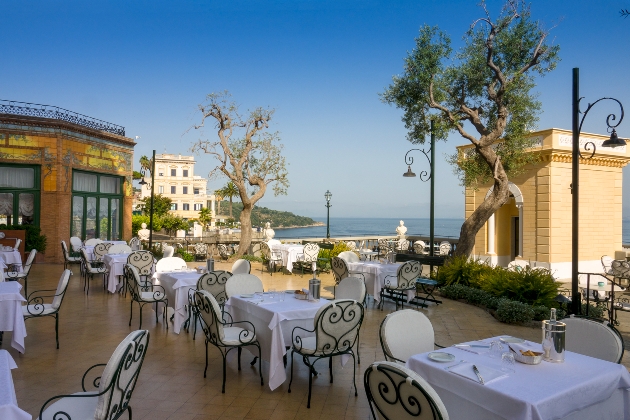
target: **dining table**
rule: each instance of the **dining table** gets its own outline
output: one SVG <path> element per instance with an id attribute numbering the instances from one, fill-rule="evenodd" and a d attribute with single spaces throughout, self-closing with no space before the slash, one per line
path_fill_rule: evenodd
<path id="1" fill-rule="evenodd" d="M 463 347 L 449 347 L 438 351 L 452 356 L 453 361 L 447 363 L 435 361 L 434 352 L 421 353 L 413 356 L 407 361 L 406 366 L 424 378 L 435 390 L 446 407 L 450 419 L 483 420 L 508 419 L 513 420 L 536 420 L 559 419 L 567 420 L 630 419 L 630 374 L 625 366 L 567 351 L 563 363 L 542 362 L 535 365 L 516 363 L 506 372 L 502 372 L 501 358 L 492 358 L 489 350 L 479 347 L 465 347 L 487 345 L 493 341 L 500 341 L 503 337 L 493 337 L 475 342 L 462 343 Z M 523 341 L 521 346 L 543 353 L 541 343 Z M 474 371 L 473 365 L 485 376 L 485 384 L 481 383 Z M 503 351 L 510 351 L 505 343 Z M 438 360 L 449 359 L 441 356 Z"/>
<path id="2" fill-rule="evenodd" d="M 20 292 L 23 286 L 17 281 L 0 282 L 0 332 L 12 331 L 12 337 L 11 346 L 21 353 L 25 353 L 25 345 L 24 340 L 27 334 L 22 309 L 22 302 L 27 301 Z"/>
<path id="3" fill-rule="evenodd" d="M 300 259 L 303 254 L 304 245 L 296 244 L 284 244 L 280 243 L 278 244 L 272 244 L 271 247 L 272 251 L 280 252 L 282 257 L 283 265 L 289 272 L 292 272 L 293 264 Z"/>
<path id="4" fill-rule="evenodd" d="M 9 250 L 0 250 L 0 260 L 2 260 L 7 267 L 13 265 L 18 268 L 18 271 L 21 272 L 22 270 L 22 259 L 21 255 L 19 251 L 12 248 Z"/>
<path id="5" fill-rule="evenodd" d="M 153 278 L 155 279 L 154 284 L 160 284 L 164 289 L 169 306 L 174 309 L 173 320 L 173 332 L 179 334 L 181 330 L 182 324 L 186 321 L 188 316 L 187 309 L 189 302 L 189 294 L 190 290 L 196 290 L 197 282 L 202 275 L 195 270 L 180 270 L 176 271 L 172 271 L 158 272 L 154 273 Z"/>
<path id="6" fill-rule="evenodd" d="M 379 261 L 362 261 L 360 262 L 347 262 L 348 270 L 352 272 L 359 272 L 364 274 L 367 293 L 372 295 L 375 301 L 379 302 L 381 289 L 384 288 L 386 276 L 392 285 L 397 284 L 397 271 L 401 264 L 402 263 L 382 263 Z M 409 301 L 415 297 L 415 290 L 410 290 L 406 292 L 407 296 L 407 301 Z"/>
<path id="7" fill-rule="evenodd" d="M 7 350 L 0 350 L 0 419 L 5 420 L 31 420 L 32 416 L 18 407 L 11 370 L 17 368 L 17 365 Z"/>
<path id="8" fill-rule="evenodd" d="M 287 377 L 283 359 L 292 343 L 292 332 L 295 327 L 300 327 L 309 330 L 313 330 L 314 324 L 314 317 L 320 307 L 330 302 L 326 298 L 313 301 L 296 298 L 292 292 L 279 291 L 275 296 L 271 293 L 264 293 L 262 300 L 245 295 L 233 296 L 228 299 L 225 304 L 225 309 L 232 317 L 233 321 L 248 321 L 252 323 L 255 329 L 256 337 L 260 345 L 262 360 L 269 363 L 269 376 L 266 382 L 272 391 L 285 382 Z M 305 338 L 313 335 L 301 331 L 301 336 Z"/>
<path id="9" fill-rule="evenodd" d="M 124 267 L 128 260 L 130 253 L 123 253 L 119 254 L 105 254 L 103 257 L 103 263 L 108 267 L 107 284 L 107 290 L 112 293 L 116 293 L 122 285 L 122 281 L 121 279 L 124 274 Z"/>

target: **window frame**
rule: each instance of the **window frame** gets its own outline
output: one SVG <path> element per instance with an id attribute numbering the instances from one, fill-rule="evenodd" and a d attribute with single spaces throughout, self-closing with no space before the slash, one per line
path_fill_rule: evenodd
<path id="1" fill-rule="evenodd" d="M 170 194 L 177 194 L 176 191 L 176 186 L 172 185 L 170 187 Z"/>
<path id="2" fill-rule="evenodd" d="M 41 165 L 31 165 L 7 163 L 0 163 L 0 167 L 29 168 L 34 170 L 34 182 L 32 188 L 0 187 L 0 193 L 9 193 L 13 194 L 13 208 L 12 223 L 6 226 L 24 226 L 22 225 L 14 223 L 19 219 L 19 193 L 33 194 L 33 223 L 29 225 L 40 226 L 40 209 L 41 187 Z"/>
<path id="3" fill-rule="evenodd" d="M 188 203 L 183 203 L 182 206 L 182 211 L 190 211 L 190 204 Z"/>
<path id="4" fill-rule="evenodd" d="M 112 220 L 111 216 L 112 200 L 118 199 L 118 239 L 122 238 L 124 195 L 123 196 L 124 184 L 124 176 L 112 174 L 72 169 L 71 176 L 72 181 L 71 194 L 70 229 L 72 235 L 74 208 L 74 197 L 81 197 L 83 201 L 83 213 L 81 223 L 81 233 L 80 237 L 84 240 L 87 236 L 87 199 L 93 197 L 96 199 L 96 209 L 95 207 L 96 220 L 94 232 L 94 238 L 101 238 L 100 225 L 101 199 L 106 198 L 108 207 L 107 240 L 112 240 Z M 74 172 L 84 173 L 97 176 L 97 192 L 78 191 L 74 189 Z M 118 193 L 101 192 L 101 177 L 111 177 L 119 179 L 119 189 Z"/>

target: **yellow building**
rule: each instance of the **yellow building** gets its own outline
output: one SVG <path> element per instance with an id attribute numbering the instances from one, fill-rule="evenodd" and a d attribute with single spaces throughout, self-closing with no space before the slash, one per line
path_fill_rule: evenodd
<path id="1" fill-rule="evenodd" d="M 548 129 L 532 133 L 537 142 L 531 152 L 539 155 L 541 161 L 520 175 L 510 179 L 510 201 L 497 211 L 477 234 L 473 256 L 504 266 L 514 259 L 528 260 L 531 265 L 550 268 L 557 278 L 571 278 L 572 225 L 571 164 L 572 134 L 570 130 Z M 593 159 L 580 159 L 579 272 L 602 272 L 600 259 L 604 255 L 615 256 L 615 251 L 622 251 L 622 169 L 630 160 L 629 146 L 602 149 L 601 144 L 610 136 L 582 133 L 580 137 L 581 151 L 585 157 L 591 156 L 582 146 L 588 142 L 593 142 L 597 148 Z M 465 192 L 465 216 L 469 217 L 491 190 L 492 185 L 488 184 L 475 190 L 467 188 Z M 459 146 L 460 153 L 471 146 Z"/>
<path id="2" fill-rule="evenodd" d="M 77 236 L 83 239 L 96 238 L 115 240 L 131 238 L 132 168 L 134 141 L 126 137 L 123 127 L 57 107 L 0 100 L 0 224 L 15 225 L 38 225 L 47 239 L 47 247 L 44 254 L 46 262 L 62 262 L 63 258 L 60 241 L 65 240 L 67 244 L 71 236 Z"/>

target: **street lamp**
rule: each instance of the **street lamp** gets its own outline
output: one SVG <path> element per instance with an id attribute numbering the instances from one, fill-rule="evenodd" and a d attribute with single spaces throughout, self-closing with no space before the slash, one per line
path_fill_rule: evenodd
<path id="1" fill-rule="evenodd" d="M 430 172 L 425 171 L 421 171 L 419 177 L 421 181 L 425 182 L 429 180 L 431 181 L 430 190 L 430 250 L 430 256 L 434 256 L 434 184 L 435 162 L 435 140 L 434 123 L 431 119 L 430 125 L 431 141 L 429 150 L 423 149 L 410 149 L 405 155 L 405 162 L 408 166 L 408 171 L 402 175 L 405 177 L 414 177 L 417 175 L 411 170 L 411 166 L 413 163 L 413 157 L 407 155 L 413 151 L 418 151 L 422 152 L 428 161 L 430 166 Z"/>
<path id="2" fill-rule="evenodd" d="M 326 236 L 328 240 L 330 238 L 329 219 L 330 209 L 331 205 L 330 202 L 332 195 L 328 189 L 325 194 L 326 203 L 327 211 L 327 234 Z"/>
<path id="3" fill-rule="evenodd" d="M 584 150 L 590 153 L 590 156 L 584 158 L 580 151 L 579 137 L 584 120 L 593 106 L 599 102 L 605 100 L 611 100 L 617 102 L 621 110 L 619 121 L 615 124 L 610 123 L 616 120 L 615 114 L 609 114 L 605 121 L 611 134 L 610 139 L 603 142 L 601 147 L 614 147 L 623 146 L 626 144 L 624 140 L 618 138 L 615 128 L 622 122 L 624 115 L 624 111 L 621 102 L 614 98 L 603 97 L 592 103 L 589 103 L 580 120 L 579 104 L 581 99 L 579 95 L 579 68 L 573 68 L 572 101 L 572 182 L 571 186 L 572 198 L 572 290 L 571 313 L 578 314 L 581 310 L 581 305 L 579 291 L 578 275 L 579 249 L 578 243 L 579 233 L 579 158 L 587 159 L 591 159 L 594 155 L 596 150 L 596 145 L 592 142 L 585 143 Z"/>
<path id="4" fill-rule="evenodd" d="M 141 187 L 147 184 L 151 191 L 150 198 L 150 212 L 149 235 L 149 249 L 152 249 L 153 220 L 154 200 L 154 184 L 155 162 L 155 155 L 156 151 L 153 149 L 152 156 L 152 163 L 150 171 L 151 173 L 151 182 L 149 183 L 145 181 L 146 171 L 148 170 L 145 168 L 141 168 L 142 179 L 139 183 Z"/>

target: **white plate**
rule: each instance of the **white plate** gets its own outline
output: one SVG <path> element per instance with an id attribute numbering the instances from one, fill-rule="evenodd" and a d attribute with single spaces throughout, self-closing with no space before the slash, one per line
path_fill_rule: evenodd
<path id="1" fill-rule="evenodd" d="M 526 341 L 523 339 L 510 336 L 503 336 L 505 337 L 500 337 L 500 341 L 501 341 L 504 343 L 523 343 Z"/>
<path id="2" fill-rule="evenodd" d="M 433 361 L 445 363 L 446 362 L 451 362 L 455 360 L 455 356 L 452 354 L 444 352 L 433 352 L 428 354 L 429 359 L 433 360 Z"/>
<path id="3" fill-rule="evenodd" d="M 240 297 L 243 298 L 253 298 L 254 296 L 254 294 L 241 294 Z"/>
<path id="4" fill-rule="evenodd" d="M 295 292 L 294 290 L 285 290 L 285 293 L 292 294 L 296 293 Z"/>

